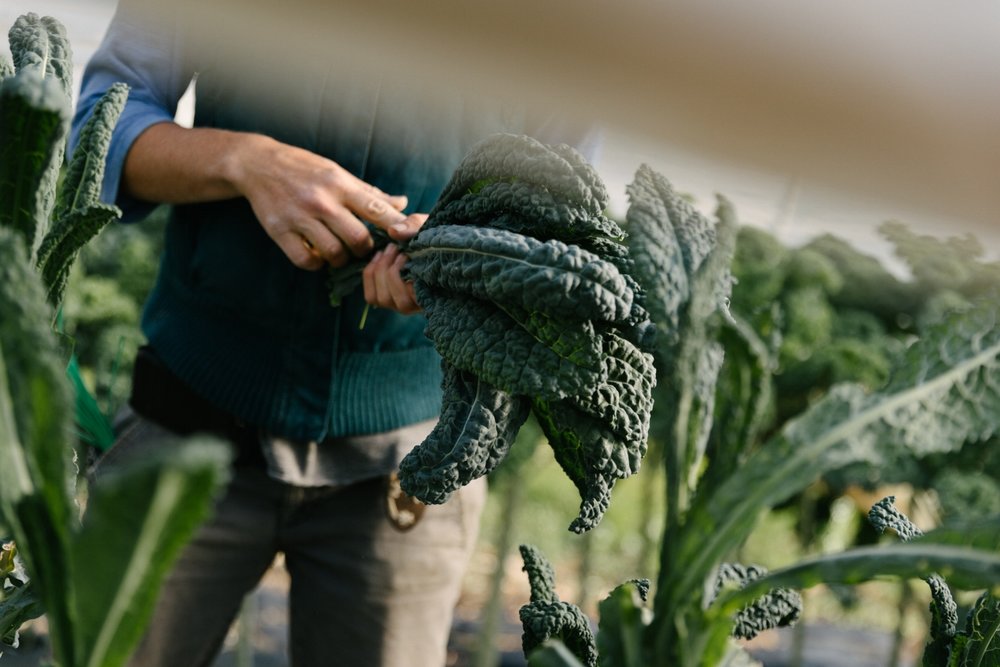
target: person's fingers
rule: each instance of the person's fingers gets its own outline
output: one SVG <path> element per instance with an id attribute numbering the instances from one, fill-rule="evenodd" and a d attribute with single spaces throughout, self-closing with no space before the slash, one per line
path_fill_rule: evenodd
<path id="1" fill-rule="evenodd" d="M 383 198 L 394 208 L 398 211 L 405 209 L 408 203 L 408 198 L 404 195 L 390 195 L 384 192 L 377 187 L 373 185 L 365 183 L 368 192 L 375 196 Z"/>
<path id="2" fill-rule="evenodd" d="M 384 249 L 377 252 L 362 272 L 362 282 L 365 301 L 374 306 L 389 309 L 405 314 L 412 314 L 421 310 L 415 296 L 412 284 L 402 278 L 401 271 L 408 259 L 395 244 L 391 244 Z"/>
<path id="3" fill-rule="evenodd" d="M 378 298 L 377 287 L 375 283 L 375 274 L 383 254 L 382 250 L 376 252 L 364 269 L 362 273 L 362 282 L 365 301 L 372 305 L 378 306 Z"/>
<path id="4" fill-rule="evenodd" d="M 412 284 L 404 280 L 401 275 L 401 271 L 408 258 L 400 252 L 388 269 L 388 276 L 387 283 L 391 291 L 396 310 L 401 313 L 406 314 L 416 313 L 420 310 L 419 306 L 416 302 Z"/>
<path id="5" fill-rule="evenodd" d="M 364 220 L 384 230 L 389 230 L 392 226 L 403 222 L 407 218 L 397 206 L 401 203 L 405 208 L 405 198 L 391 197 L 379 191 L 375 192 L 367 188 L 358 188 L 347 192 L 343 203 L 350 212 Z"/>
<path id="6" fill-rule="evenodd" d="M 325 264 L 324 260 L 313 248 L 311 242 L 301 235 L 297 233 L 289 231 L 273 238 L 275 242 L 286 256 L 296 267 L 307 270 L 317 270 Z"/>
<path id="7" fill-rule="evenodd" d="M 405 241 L 415 236 L 426 221 L 428 216 L 424 213 L 415 213 L 408 216 L 403 220 L 392 225 L 388 230 L 390 237 L 397 241 Z"/>
<path id="8" fill-rule="evenodd" d="M 389 269 L 398 255 L 398 247 L 393 244 L 389 244 L 382 253 L 377 263 L 375 263 L 374 273 L 376 293 L 376 306 L 395 309 L 395 303 L 393 297 L 393 290 L 389 278 Z"/>
<path id="9" fill-rule="evenodd" d="M 341 239 L 327 228 L 324 224 L 314 220 L 306 220 L 299 223 L 298 232 L 305 241 L 310 250 L 328 264 L 335 267 L 342 266 L 349 261 L 351 256 Z"/>

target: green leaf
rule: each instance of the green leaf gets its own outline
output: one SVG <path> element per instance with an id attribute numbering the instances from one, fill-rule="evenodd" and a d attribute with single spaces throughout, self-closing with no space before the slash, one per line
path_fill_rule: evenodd
<path id="1" fill-rule="evenodd" d="M 690 292 L 688 275 L 679 241 L 669 213 L 671 200 L 677 196 L 666 179 L 646 165 L 641 165 L 634 180 L 627 188 L 630 205 L 626 215 L 629 249 L 634 262 L 633 275 L 646 291 L 645 304 L 662 340 L 675 342 L 680 324 L 680 311 L 682 304 L 687 302 Z"/>
<path id="2" fill-rule="evenodd" d="M 1000 598 L 985 592 L 977 601 L 970 615 L 960 651 L 953 652 L 953 660 L 957 652 L 959 658 L 954 664 L 961 667 L 994 667 L 1000 663 Z"/>
<path id="3" fill-rule="evenodd" d="M 171 564 L 207 513 L 225 475 L 230 454 L 228 447 L 211 441 L 195 439 L 184 443 L 166 442 L 153 456 L 104 476 L 91 489 L 85 521 L 72 546 L 74 566 L 72 588 L 76 594 L 77 619 L 74 636 L 78 655 L 87 659 L 79 667 L 117 667 L 123 664 L 142 635 L 151 615 L 160 585 Z"/>
<path id="4" fill-rule="evenodd" d="M 73 85 L 72 79 L 73 71 L 72 53 L 64 26 L 55 18 L 47 16 L 40 17 L 32 11 L 18 17 L 8 34 L 10 49 L 17 72 L 27 69 L 36 69 L 42 76 L 52 79 L 58 83 L 67 99 L 71 98 Z"/>
<path id="5" fill-rule="evenodd" d="M 73 664 L 71 636 L 72 616 L 72 591 L 67 589 L 71 565 L 68 560 L 69 533 L 76 520 L 70 490 L 72 482 L 68 461 L 71 451 L 68 441 L 70 408 L 69 391 L 53 333 L 49 325 L 51 313 L 44 301 L 38 276 L 29 266 L 21 237 L 8 228 L 0 228 L 0 310 L 4 315 L 0 322 L 0 425 L 0 506 L 45 606 L 49 621 L 54 653 L 62 664 Z"/>
<path id="6" fill-rule="evenodd" d="M 80 249 L 106 225 L 120 217 L 121 213 L 117 207 L 102 203 L 99 198 L 104 175 L 106 158 L 113 130 L 127 99 L 128 87 L 123 84 L 114 84 L 97 103 L 91 116 L 81 131 L 79 143 L 57 196 L 52 227 L 41 243 L 37 253 L 37 263 L 42 269 L 43 278 L 47 287 L 49 302 L 56 308 L 60 303 L 70 269 Z"/>
<path id="7" fill-rule="evenodd" d="M 731 616 L 749 602 L 775 588 L 806 588 L 820 584 L 859 584 L 879 577 L 927 578 L 939 572 L 959 588 L 972 589 L 997 586 L 1000 582 L 1000 553 L 954 546 L 913 542 L 885 546 L 863 547 L 837 554 L 808 559 L 789 567 L 774 571 L 749 583 L 745 588 L 724 594 L 707 610 L 706 617 L 710 626 L 702 664 L 711 665 L 725 648 L 732 623 Z"/>
<path id="8" fill-rule="evenodd" d="M 1000 553 L 979 549 L 914 540 L 907 543 L 860 547 L 839 553 L 807 559 L 788 567 L 772 571 L 741 589 L 722 594 L 711 608 L 713 614 L 728 615 L 771 589 L 780 587 L 802 589 L 821 584 L 857 584 L 881 577 L 923 578 L 939 572 L 957 588 L 967 590 L 990 588 L 1000 585 Z"/>
<path id="9" fill-rule="evenodd" d="M 665 548 L 656 608 L 657 615 L 696 614 L 702 595 L 703 583 L 720 561 L 746 539 L 760 513 L 794 494 L 826 472 L 863 460 L 876 465 L 903 455 L 915 457 L 936 451 L 955 451 L 967 441 L 984 440 L 1000 428 L 1000 329 L 998 321 L 999 302 L 995 300 L 984 300 L 977 308 L 943 324 L 912 346 L 897 367 L 895 375 L 885 389 L 870 396 L 855 386 L 839 385 L 798 419 L 788 423 L 780 435 L 765 445 L 712 493 L 699 496 L 677 538 Z M 668 624 L 658 644 L 665 652 L 673 641 Z"/>
<path id="10" fill-rule="evenodd" d="M 13 228 L 21 234 L 28 249 L 33 255 L 46 231 L 55 196 L 55 178 L 61 165 L 70 112 L 69 101 L 56 79 L 42 77 L 37 69 L 28 67 L 0 82 L 0 226 Z"/>
<path id="11" fill-rule="evenodd" d="M 957 630 L 958 618 L 956 602 L 944 578 L 937 574 L 932 574 L 925 579 L 931 591 L 931 603 L 930 607 L 932 615 L 929 634 L 930 641 L 924 652 L 924 664 L 940 664 L 945 661 Z M 903 543 L 923 535 L 922 531 L 894 506 L 894 496 L 887 496 L 873 506 L 868 515 L 869 522 L 881 533 L 888 528 L 896 532 Z"/>
<path id="12" fill-rule="evenodd" d="M 774 390 L 772 378 L 775 366 L 774 356 L 760 337 L 743 318 L 731 316 L 725 318 L 720 333 L 720 341 L 723 346 L 725 357 L 716 387 L 716 406 L 713 422 L 723 426 L 711 429 L 708 448 L 711 463 L 705 475 L 718 482 L 726 478 L 742 463 L 756 444 L 774 411 Z"/>
<path id="13" fill-rule="evenodd" d="M 644 667 L 648 664 L 643 645 L 643 636 L 652 619 L 652 613 L 646 604 L 639 582 L 628 582 L 613 590 L 607 598 L 598 604 L 600 621 L 596 640 L 599 654 L 598 663 L 601 667 Z"/>
<path id="14" fill-rule="evenodd" d="M 523 309 L 541 311 L 553 317 L 574 321 L 589 319 L 612 322 L 625 322 L 630 315 L 634 294 L 616 266 L 581 248 L 554 240 L 544 242 L 519 234 L 496 229 L 461 225 L 445 225 L 421 231 L 405 248 L 410 260 L 406 268 L 410 275 L 433 286 L 501 304 L 510 303 Z"/>
<path id="15" fill-rule="evenodd" d="M 569 650 L 562 641 L 555 639 L 550 639 L 542 644 L 541 646 L 532 652 L 528 659 L 528 667 L 585 667 Z"/>
<path id="16" fill-rule="evenodd" d="M 35 588 L 32 584 L 28 583 L 0 593 L 0 641 L 9 645 L 14 644 L 18 629 L 27 621 L 41 616 L 44 612 L 42 605 Z"/>
<path id="17" fill-rule="evenodd" d="M 473 373 L 495 387 L 514 394 L 560 398 L 580 393 L 601 380 L 601 356 L 585 359 L 579 359 L 563 356 L 520 326 L 502 310 L 481 299 L 429 287 L 418 281 L 415 287 L 418 300 L 423 306 L 427 320 L 426 332 L 440 355 L 458 368 Z M 564 327 L 571 328 L 579 323 L 564 322 Z"/>
<path id="18" fill-rule="evenodd" d="M 399 472 L 402 490 L 428 504 L 439 504 L 447 501 L 453 492 L 476 479 L 490 473 L 506 456 L 520 427 L 528 416 L 530 404 L 525 397 L 515 396 L 491 386 L 477 376 L 459 370 L 447 362 L 442 361 L 443 408 L 441 417 L 430 434 L 402 459 Z"/>
<path id="19" fill-rule="evenodd" d="M 75 209 L 59 221 L 65 232 L 54 245 L 49 248 L 45 263 L 42 267 L 42 277 L 46 286 L 48 302 L 57 309 L 62 301 L 71 268 L 80 249 L 106 226 L 120 217 L 122 213 L 118 207 L 102 203 L 97 203 L 88 207 Z"/>
<path id="20" fill-rule="evenodd" d="M 607 206 L 607 191 L 593 170 L 576 151 L 568 147 L 552 148 L 526 135 L 497 134 L 487 138 L 472 148 L 459 165 L 430 214 L 432 218 L 439 209 L 472 189 L 493 181 L 515 178 L 519 181 L 542 186 L 593 215 L 600 215 Z"/>

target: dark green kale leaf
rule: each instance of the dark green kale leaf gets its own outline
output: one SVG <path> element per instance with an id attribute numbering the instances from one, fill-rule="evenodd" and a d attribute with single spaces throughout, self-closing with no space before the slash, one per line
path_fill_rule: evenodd
<path id="1" fill-rule="evenodd" d="M 519 616 L 523 626 L 522 645 L 526 657 L 548 639 L 558 638 L 586 667 L 596 667 L 598 658 L 596 642 L 587 617 L 576 605 L 559 600 L 554 589 L 554 570 L 546 558 L 533 546 L 521 545 L 520 550 L 531 588 L 530 602 L 519 609 Z"/>
<path id="2" fill-rule="evenodd" d="M 452 493 L 471 481 L 491 472 L 505 457 L 520 427 L 528 416 L 530 405 L 525 398 L 515 396 L 491 386 L 475 375 L 457 369 L 443 361 L 444 408 L 441 417 L 430 435 L 404 458 L 400 467 L 403 492 L 432 504 L 444 503 Z"/>

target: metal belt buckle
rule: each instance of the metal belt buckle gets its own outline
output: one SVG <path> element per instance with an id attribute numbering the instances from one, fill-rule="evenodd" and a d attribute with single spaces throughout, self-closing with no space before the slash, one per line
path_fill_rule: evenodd
<path id="1" fill-rule="evenodd" d="M 397 473 L 393 472 L 388 477 L 386 510 L 389 521 L 398 531 L 403 532 L 411 530 L 420 520 L 426 509 L 426 505 L 415 498 L 404 493 L 401 487 Z"/>

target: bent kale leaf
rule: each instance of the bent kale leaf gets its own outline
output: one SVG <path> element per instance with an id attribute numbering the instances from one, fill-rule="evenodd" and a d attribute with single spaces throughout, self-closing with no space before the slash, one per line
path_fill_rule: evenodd
<path id="1" fill-rule="evenodd" d="M 455 292 L 467 294 L 499 303 L 512 303 L 525 309 L 541 311 L 552 316 L 577 320 L 624 321 L 631 311 L 633 293 L 615 266 L 578 247 L 557 241 L 541 242 L 521 234 L 481 227 L 452 225 L 431 228 L 420 232 L 407 246 L 409 273 L 414 279 Z"/>
<path id="2" fill-rule="evenodd" d="M 409 257 L 406 270 L 428 319 L 427 334 L 448 364 L 531 406 L 560 464 L 581 493 L 581 510 L 570 529 L 580 533 L 597 525 L 607 508 L 613 483 L 636 472 L 645 453 L 656 374 L 648 348 L 652 326 L 640 301 L 642 288 L 628 273 L 632 264 L 621 228 L 602 215 L 608 194 L 595 171 L 569 146 L 549 147 L 527 137 L 500 134 L 480 144 L 465 158 L 421 231 L 403 248 Z M 459 486 L 487 472 L 484 466 L 452 467 L 453 443 L 443 436 L 454 429 L 442 426 L 440 437 L 429 438 L 408 456 L 400 473 L 403 490 L 427 502 L 439 502 Z M 445 420 L 467 413 L 449 409 L 452 388 L 446 386 Z M 482 445 L 490 451 L 505 452 L 508 444 Z M 448 479 L 424 471 L 450 470 Z"/>
<path id="3" fill-rule="evenodd" d="M 578 606 L 559 600 L 554 588 L 554 571 L 550 563 L 538 549 L 530 545 L 521 545 L 520 550 L 531 589 L 530 601 L 519 609 L 519 617 L 523 625 L 522 646 L 526 657 L 545 642 L 552 639 L 560 639 L 574 656 L 588 667 L 596 667 L 598 655 L 596 641 L 586 616 Z"/>

